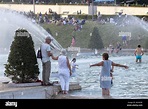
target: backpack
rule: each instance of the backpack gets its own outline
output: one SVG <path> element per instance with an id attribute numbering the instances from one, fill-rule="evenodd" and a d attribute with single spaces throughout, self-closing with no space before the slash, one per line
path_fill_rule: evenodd
<path id="1" fill-rule="evenodd" d="M 41 49 L 42 48 L 38 49 L 37 54 L 37 58 L 42 59 L 42 56 Z"/>

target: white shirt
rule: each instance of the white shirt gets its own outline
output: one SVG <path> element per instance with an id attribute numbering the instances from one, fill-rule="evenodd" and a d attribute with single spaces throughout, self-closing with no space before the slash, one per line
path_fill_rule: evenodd
<path id="1" fill-rule="evenodd" d="M 58 58 L 58 73 L 63 75 L 67 75 L 69 78 L 70 75 L 70 71 L 67 64 L 67 60 L 66 56 L 62 55 L 61 54 Z"/>
<path id="2" fill-rule="evenodd" d="M 69 69 L 67 65 L 67 60 L 66 56 L 62 55 L 61 54 L 58 58 L 59 69 Z"/>
<path id="3" fill-rule="evenodd" d="M 74 62 L 71 62 L 72 72 L 73 73 L 77 72 L 76 71 L 76 67 L 78 65 Z"/>
<path id="4" fill-rule="evenodd" d="M 48 61 L 50 61 L 50 57 L 48 55 L 48 51 L 51 51 L 51 48 L 49 44 L 45 43 L 44 42 L 41 46 L 42 58 L 42 62 L 44 63 Z"/>

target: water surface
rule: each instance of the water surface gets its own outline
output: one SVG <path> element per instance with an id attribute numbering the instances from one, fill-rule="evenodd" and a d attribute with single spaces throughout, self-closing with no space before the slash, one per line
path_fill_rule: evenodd
<path id="1" fill-rule="evenodd" d="M 110 91 L 111 95 L 111 96 L 115 97 L 130 98 L 148 98 L 148 64 L 147 66 L 148 60 L 148 56 L 146 55 L 145 54 L 142 58 L 142 63 L 136 63 L 135 60 L 135 56 L 110 56 L 112 57 L 108 58 L 116 63 L 123 64 L 129 66 L 129 69 L 127 69 L 119 67 L 115 67 L 114 70 L 113 74 L 114 78 L 113 81 L 113 85 Z M 89 65 L 92 64 L 99 62 L 103 59 L 102 58 L 101 56 L 86 56 L 82 57 L 77 57 L 77 63 L 79 66 L 79 67 L 76 72 L 77 72 L 78 75 L 77 78 L 72 76 L 71 81 L 74 81 L 79 82 L 82 88 L 82 90 L 75 91 L 70 94 L 74 95 L 79 95 L 100 97 L 102 95 L 101 92 L 102 91 L 100 87 L 99 79 L 101 68 L 102 67 L 91 67 L 90 69 Z M 1 55 L 0 58 L 0 75 L 1 81 L 4 76 L 4 72 L 5 68 L 4 67 L 4 63 L 6 63 L 7 57 L 9 55 Z M 51 60 L 52 62 L 52 72 L 56 72 L 57 70 L 57 61 Z M 41 61 L 39 60 L 38 60 L 40 71 L 42 71 Z M 51 77 L 51 80 L 58 80 L 58 78 L 56 77 Z M 41 74 L 40 72 L 39 78 L 41 79 Z"/>

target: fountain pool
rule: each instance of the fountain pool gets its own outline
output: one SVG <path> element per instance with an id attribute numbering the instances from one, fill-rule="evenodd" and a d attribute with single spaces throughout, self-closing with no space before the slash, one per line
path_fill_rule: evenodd
<path id="1" fill-rule="evenodd" d="M 114 56 L 116 57 L 111 56 L 110 59 L 115 62 L 129 66 L 129 69 L 125 69 L 120 67 L 115 67 L 113 74 L 114 79 L 113 80 L 113 85 L 110 91 L 111 95 L 111 96 L 115 97 L 126 98 L 148 98 L 148 65 L 147 67 L 148 60 L 148 56 L 146 55 L 144 55 L 142 59 L 142 63 L 136 63 L 135 61 L 135 57 L 134 55 L 132 56 Z M 79 65 L 79 69 L 77 69 L 77 74 L 78 74 L 77 78 L 72 76 L 71 81 L 75 81 L 80 83 L 79 84 L 82 86 L 82 90 L 78 91 L 72 92 L 72 95 L 92 96 L 96 97 L 98 96 L 98 97 L 102 96 L 102 91 L 100 87 L 99 79 L 101 67 L 95 67 L 89 68 L 89 65 L 93 63 L 96 63 L 102 60 L 102 57 L 100 56 L 88 56 L 81 58 L 77 58 L 77 64 Z M 52 69 L 54 72 L 57 68 L 57 62 L 52 61 Z M 52 78 L 55 79 L 57 78 Z"/>
<path id="2" fill-rule="evenodd" d="M 148 98 L 148 65 L 147 67 L 148 60 L 148 56 L 146 55 L 143 56 L 141 64 L 135 62 L 135 57 L 136 56 L 133 55 L 129 56 L 111 56 L 110 59 L 115 62 L 129 66 L 129 69 L 119 68 L 115 67 L 113 75 L 114 76 L 113 85 L 113 86 L 110 91 L 111 92 L 111 96 L 115 97 L 130 98 Z M 35 23 L 32 22 L 31 19 L 24 17 L 24 15 L 21 15 L 14 11 L 2 9 L 0 9 L 0 13 L 2 17 L 0 19 L 1 25 L 3 25 L 4 26 L 0 26 L 1 31 L 0 32 L 2 34 L 0 42 L 0 47 L 8 48 L 8 50 L 13 39 L 14 31 L 19 28 L 25 28 L 33 35 L 33 39 L 35 42 L 35 47 L 39 47 L 39 44 L 43 42 L 46 35 L 47 36 L 48 35 L 52 37 L 50 34 L 41 27 Z M 70 94 L 74 95 L 97 96 L 101 96 L 101 89 L 99 85 L 99 74 L 101 67 L 97 67 L 89 68 L 89 64 L 96 63 L 102 60 L 102 56 L 94 56 L 86 55 L 82 57 L 77 56 L 77 64 L 79 64 L 79 69 L 76 70 L 78 74 L 77 78 L 71 78 L 71 81 L 75 81 L 79 82 L 82 87 L 82 90 L 73 92 Z M 6 63 L 8 56 L 7 54 L 0 54 L 0 81 L 3 80 L 4 76 L 4 69 L 5 71 L 4 64 Z M 53 72 L 57 71 L 57 61 L 52 60 L 52 72 Z M 60 49 L 62 48 L 60 44 L 53 38 L 54 41 L 52 43 L 55 48 Z M 40 72 L 42 69 L 41 64 L 41 60 L 38 60 Z M 147 26 L 145 22 L 144 23 L 137 26 L 144 25 L 146 32 L 147 30 Z M 53 77 L 50 78 L 53 79 L 57 79 L 59 78 Z M 138 23 L 140 21 L 136 19 L 135 19 Z M 39 75 L 39 78 L 41 78 L 41 75 Z"/>

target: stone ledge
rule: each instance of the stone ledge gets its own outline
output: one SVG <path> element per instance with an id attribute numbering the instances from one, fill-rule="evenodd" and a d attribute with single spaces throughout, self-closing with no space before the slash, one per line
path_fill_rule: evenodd
<path id="1" fill-rule="evenodd" d="M 61 92 L 61 89 L 60 84 L 55 84 L 52 86 L 41 86 L 40 82 L 38 83 L 28 83 L 18 84 L 10 83 L 5 85 L 4 87 L 7 87 L 0 90 L 0 99 L 54 99 L 55 96 L 60 94 L 57 94 Z M 70 91 L 79 90 L 81 90 L 81 86 L 77 83 L 70 83 Z"/>
<path id="2" fill-rule="evenodd" d="M 41 86 L 41 82 L 38 82 L 34 83 L 16 83 L 18 84 L 14 83 L 10 83 L 6 85 L 9 87 L 28 87 Z"/>

